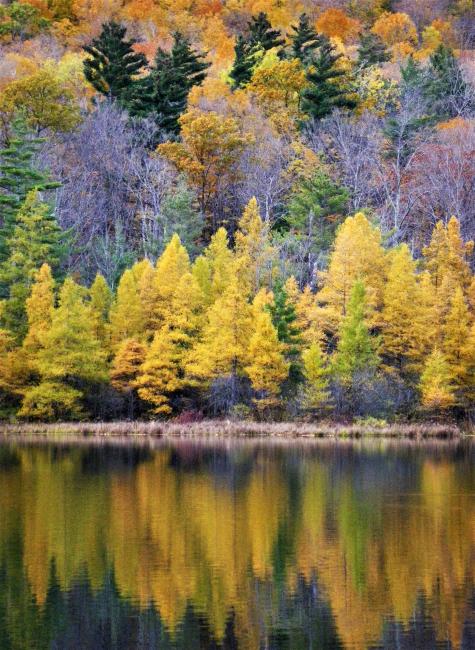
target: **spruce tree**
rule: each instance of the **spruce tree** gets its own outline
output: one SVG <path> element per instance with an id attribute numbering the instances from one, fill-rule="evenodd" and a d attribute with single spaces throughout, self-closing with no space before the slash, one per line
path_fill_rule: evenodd
<path id="1" fill-rule="evenodd" d="M 174 32 L 173 37 L 174 41 L 170 53 L 158 48 L 153 66 L 149 75 L 138 82 L 128 104 L 130 112 L 137 115 L 152 115 L 161 130 L 175 135 L 179 133 L 179 118 L 186 110 L 189 92 L 193 86 L 201 85 L 206 77 L 206 71 L 211 65 L 204 60 L 205 53 L 193 50 L 188 39 L 179 32 Z"/>
<path id="2" fill-rule="evenodd" d="M 7 241 L 12 235 L 15 225 L 17 212 L 31 190 L 36 189 L 43 191 L 59 187 L 60 183 L 50 181 L 45 174 L 34 168 L 32 159 L 44 140 L 36 138 L 30 138 L 24 125 L 20 120 L 16 120 L 13 125 L 13 136 L 9 141 L 8 146 L 0 151 L 0 265 L 6 260 L 9 254 Z"/>
<path id="3" fill-rule="evenodd" d="M 238 35 L 236 41 L 234 50 L 235 54 L 234 62 L 231 71 L 229 75 L 232 81 L 232 85 L 233 89 L 241 88 L 247 85 L 250 81 L 252 77 L 254 67 L 256 63 L 256 49 L 252 47 L 242 35 Z"/>
<path id="4" fill-rule="evenodd" d="M 299 59 L 304 65 L 307 64 L 314 54 L 315 50 L 319 48 L 322 42 L 322 38 L 311 25 L 308 15 L 304 13 L 300 15 L 298 25 L 292 25 L 291 29 L 293 33 L 290 34 L 291 45 L 290 52 L 291 57 Z"/>
<path id="5" fill-rule="evenodd" d="M 358 49 L 357 67 L 361 69 L 379 65 L 386 62 L 390 61 L 391 55 L 384 44 L 380 37 L 370 31 L 369 33 L 362 35 Z"/>
<path id="6" fill-rule="evenodd" d="M 248 25 L 249 31 L 249 35 L 248 42 L 251 47 L 257 47 L 266 51 L 278 47 L 282 47 L 286 41 L 281 36 L 280 31 L 272 28 L 272 26 L 265 12 L 260 12 L 257 16 L 253 16 Z"/>
<path id="7" fill-rule="evenodd" d="M 285 286 L 279 281 L 275 286 L 273 292 L 274 295 L 273 302 L 266 307 L 271 315 L 273 324 L 276 329 L 279 341 L 283 344 L 285 357 L 290 362 L 289 373 L 289 378 L 292 383 L 297 383 L 302 379 L 301 370 L 301 366 L 299 358 L 301 343 L 301 333 L 296 323 L 297 319 L 296 309 L 289 298 Z"/>
<path id="8" fill-rule="evenodd" d="M 337 349 L 333 359 L 333 370 L 337 378 L 344 384 L 351 385 L 357 374 L 366 371 L 372 371 L 377 367 L 379 360 L 376 350 L 376 342 L 370 333 L 366 321 L 366 292 L 364 283 L 358 280 L 353 286 L 347 312 L 340 329 Z"/>
<path id="9" fill-rule="evenodd" d="M 84 60 L 84 74 L 86 78 L 98 92 L 111 99 L 125 100 L 130 93 L 138 75 L 147 64 L 144 54 L 134 52 L 133 47 L 136 40 L 125 40 L 126 28 L 114 21 L 103 24 L 101 35 L 83 48 L 90 56 Z"/>
<path id="10" fill-rule="evenodd" d="M 0 286 L 6 299 L 2 311 L 2 320 L 4 324 L 18 340 L 22 340 L 27 330 L 27 318 L 25 304 L 35 278 L 36 272 L 46 260 L 54 270 L 58 268 L 63 251 L 61 231 L 48 205 L 40 201 L 37 190 L 32 190 L 28 195 L 17 216 L 17 223 L 11 237 L 7 242 L 9 256 L 5 262 L 0 265 Z"/>
<path id="11" fill-rule="evenodd" d="M 475 105 L 473 99 L 468 97 L 467 86 L 461 67 L 451 48 L 441 44 L 430 58 L 429 67 L 425 76 L 424 93 L 437 119 L 449 119 L 454 118 L 461 114 L 465 114 L 473 110 Z"/>
<path id="12" fill-rule="evenodd" d="M 315 120 L 320 120 L 328 115 L 336 108 L 354 109 L 358 103 L 351 95 L 345 80 L 345 71 L 339 68 L 337 64 L 342 55 L 336 52 L 335 46 L 324 36 L 323 42 L 317 53 L 313 58 L 307 70 L 306 76 L 309 86 L 303 91 L 302 102 L 302 111 Z"/>

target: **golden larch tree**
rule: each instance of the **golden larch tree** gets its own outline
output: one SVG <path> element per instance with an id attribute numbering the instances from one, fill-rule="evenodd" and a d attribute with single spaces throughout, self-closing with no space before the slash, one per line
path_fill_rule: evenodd
<path id="1" fill-rule="evenodd" d="M 251 381 L 252 386 L 256 394 L 256 405 L 261 410 L 276 405 L 282 384 L 288 376 L 289 370 L 289 363 L 285 360 L 283 347 L 278 338 L 276 329 L 273 325 L 271 317 L 268 311 L 262 311 L 255 322 L 249 345 L 249 355 L 250 363 L 246 366 L 245 370 Z"/>

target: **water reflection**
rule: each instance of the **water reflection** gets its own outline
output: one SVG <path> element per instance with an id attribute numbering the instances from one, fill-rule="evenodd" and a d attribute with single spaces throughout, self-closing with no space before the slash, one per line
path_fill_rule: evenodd
<path id="1" fill-rule="evenodd" d="M 234 444 L 207 445 L 183 442 L 155 447 L 64 445 L 33 446 L 17 444 L 0 447 L 0 649 L 184 648 L 392 649 L 475 648 L 475 448 L 468 444 L 347 444 L 325 443 L 298 445 Z"/>

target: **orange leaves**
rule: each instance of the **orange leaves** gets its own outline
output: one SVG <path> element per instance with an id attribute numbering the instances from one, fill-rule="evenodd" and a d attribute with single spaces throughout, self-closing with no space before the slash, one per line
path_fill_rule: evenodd
<path id="1" fill-rule="evenodd" d="M 359 21 L 349 17 L 345 12 L 337 8 L 329 8 L 320 15 L 316 22 L 317 31 L 322 33 L 328 36 L 340 39 L 344 42 L 351 42 L 357 39 L 362 27 Z"/>

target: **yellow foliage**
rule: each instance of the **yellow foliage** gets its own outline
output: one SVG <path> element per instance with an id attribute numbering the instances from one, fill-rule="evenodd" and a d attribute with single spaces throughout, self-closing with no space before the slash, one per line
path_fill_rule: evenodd
<path id="1" fill-rule="evenodd" d="M 455 404 L 454 389 L 451 380 L 451 375 L 447 361 L 445 357 L 441 351 L 436 348 L 427 359 L 421 378 L 420 387 L 422 404 L 425 409 L 438 411 L 448 409 Z"/>
<path id="2" fill-rule="evenodd" d="M 271 317 L 268 311 L 263 310 L 257 317 L 249 346 L 249 355 L 250 363 L 245 369 L 257 394 L 257 403 L 259 408 L 265 408 L 276 403 L 282 382 L 288 377 L 289 365 L 285 360 L 283 347 L 278 339 L 277 332 L 272 323 Z"/>
<path id="3" fill-rule="evenodd" d="M 398 12 L 394 13 L 386 12 L 379 17 L 371 29 L 376 35 L 380 37 L 385 44 L 390 47 L 400 43 L 408 43 L 412 45 L 417 45 L 418 39 L 416 27 L 411 19 L 407 14 Z"/>
<path id="4" fill-rule="evenodd" d="M 317 297 L 318 302 L 324 304 L 324 313 L 330 328 L 336 331 L 345 315 L 354 284 L 358 279 L 364 283 L 366 290 L 366 300 L 369 308 L 373 311 L 381 307 L 383 299 L 383 290 L 386 273 L 386 255 L 381 243 L 381 234 L 378 228 L 372 226 L 363 213 L 358 213 L 353 217 L 348 217 L 338 230 L 331 255 L 328 271 L 321 274 L 322 282 L 322 288 Z"/>

